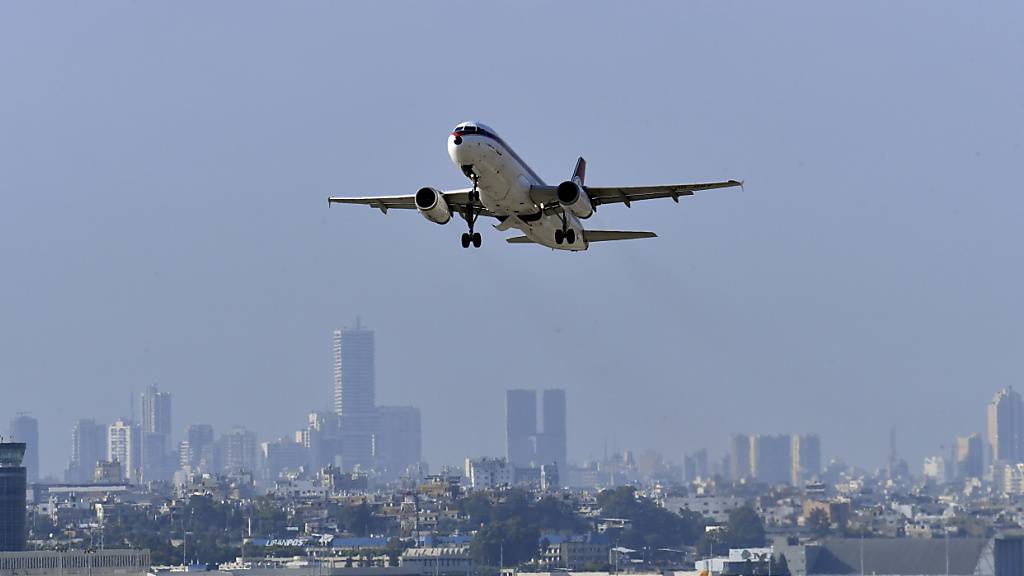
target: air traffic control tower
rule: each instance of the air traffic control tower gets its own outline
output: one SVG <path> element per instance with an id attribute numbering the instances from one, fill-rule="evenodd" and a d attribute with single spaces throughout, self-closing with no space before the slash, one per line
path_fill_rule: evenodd
<path id="1" fill-rule="evenodd" d="M 26 534 L 26 508 L 27 472 L 23 464 L 23 460 L 27 444 L 18 442 L 4 442 L 0 439 L 0 551 L 20 551 L 24 549 Z"/>

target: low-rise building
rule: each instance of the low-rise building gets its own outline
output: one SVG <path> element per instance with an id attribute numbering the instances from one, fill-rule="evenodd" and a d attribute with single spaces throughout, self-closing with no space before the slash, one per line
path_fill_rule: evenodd
<path id="1" fill-rule="evenodd" d="M 0 576 L 146 576 L 151 567 L 150 551 L 146 550 L 110 550 L 57 552 L 53 551 L 9 552 L 0 552 Z"/>
<path id="2" fill-rule="evenodd" d="M 416 567 L 422 576 L 469 576 L 473 569 L 473 563 L 468 546 L 451 546 L 449 547 L 437 547 L 411 548 L 404 551 L 400 558 L 400 567 Z"/>

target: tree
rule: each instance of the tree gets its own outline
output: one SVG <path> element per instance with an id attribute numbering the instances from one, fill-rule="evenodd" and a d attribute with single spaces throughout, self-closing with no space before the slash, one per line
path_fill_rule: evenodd
<path id="1" fill-rule="evenodd" d="M 748 506 L 744 506 L 730 511 L 727 527 L 726 539 L 730 547 L 737 548 L 746 548 L 763 546 L 765 542 L 765 531 L 763 522 L 756 512 Z"/>
<path id="2" fill-rule="evenodd" d="M 615 489 L 602 491 L 598 496 L 598 503 L 605 517 L 628 519 L 631 526 L 619 534 L 619 544 L 633 548 L 673 548 L 682 545 L 691 545 L 699 539 L 704 530 L 703 517 L 698 513 L 683 510 L 677 514 L 659 506 L 651 499 L 637 496 L 633 487 L 621 487 Z"/>
<path id="3" fill-rule="evenodd" d="M 830 522 L 828 514 L 820 508 L 816 508 L 806 517 L 806 524 L 813 534 L 820 538 L 826 536 L 830 530 Z"/>
<path id="4" fill-rule="evenodd" d="M 361 537 L 366 536 L 370 533 L 377 524 L 372 508 L 365 502 L 355 506 L 343 506 L 338 510 L 337 517 L 338 525 L 346 531 Z"/>
<path id="5" fill-rule="evenodd" d="M 514 566 L 533 559 L 539 549 L 540 533 L 536 526 L 528 525 L 518 518 L 510 519 L 492 522 L 482 527 L 475 535 L 470 545 L 470 552 L 475 563 L 484 566 L 495 566 L 500 563 L 510 566 Z"/>

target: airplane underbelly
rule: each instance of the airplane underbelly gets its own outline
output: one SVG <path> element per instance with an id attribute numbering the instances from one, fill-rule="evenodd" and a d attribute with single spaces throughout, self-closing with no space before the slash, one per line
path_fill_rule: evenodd
<path id="1" fill-rule="evenodd" d="M 474 168 L 479 176 L 478 184 L 481 194 L 481 201 L 487 208 L 500 215 L 517 214 L 535 214 L 537 210 L 529 195 L 530 186 L 529 181 L 515 170 L 513 164 L 498 158 Z"/>

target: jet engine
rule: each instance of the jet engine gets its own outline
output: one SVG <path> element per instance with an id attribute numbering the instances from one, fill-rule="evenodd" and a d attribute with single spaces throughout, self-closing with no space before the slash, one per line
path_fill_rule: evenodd
<path id="1" fill-rule="evenodd" d="M 424 217 L 432 222 L 439 224 L 446 224 L 451 218 L 451 212 L 449 207 L 441 192 L 435 189 L 429 187 L 425 187 L 418 190 L 415 196 L 415 203 L 418 210 Z"/>
<path id="2" fill-rule="evenodd" d="M 561 205 L 566 209 L 570 211 L 578 217 L 584 219 L 589 218 L 594 212 L 592 204 L 587 194 L 577 182 L 571 180 L 562 182 L 557 188 L 557 197 Z"/>

